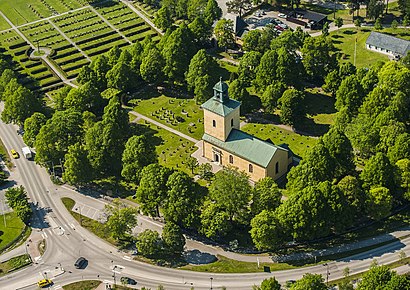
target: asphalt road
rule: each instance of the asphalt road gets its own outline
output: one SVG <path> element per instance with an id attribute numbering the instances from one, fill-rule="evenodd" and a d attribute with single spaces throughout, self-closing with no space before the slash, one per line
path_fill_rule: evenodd
<path id="1" fill-rule="evenodd" d="M 313 267 L 267 273 L 223 274 L 202 273 L 157 267 L 139 262 L 133 261 L 123 253 L 117 251 L 114 247 L 98 238 L 81 227 L 67 211 L 61 201 L 65 189 L 52 184 L 46 171 L 31 161 L 21 158 L 13 161 L 21 176 L 21 182 L 28 192 L 31 200 L 37 207 L 32 225 L 33 231 L 37 231 L 45 236 L 47 246 L 46 251 L 41 259 L 29 267 L 0 278 L 0 289 L 36 289 L 35 283 L 43 277 L 52 278 L 55 284 L 51 289 L 58 289 L 62 285 L 84 279 L 99 279 L 113 282 L 113 267 L 115 267 L 117 282 L 121 276 L 128 276 L 138 281 L 138 287 L 145 286 L 155 288 L 161 283 L 168 290 L 176 290 L 189 289 L 193 286 L 197 289 L 210 289 L 211 277 L 213 289 L 220 289 L 223 285 L 230 289 L 240 290 L 251 289 L 252 285 L 259 284 L 263 279 L 274 276 L 281 282 L 292 279 L 299 279 L 305 272 L 318 273 L 325 277 L 328 270 L 330 274 L 329 281 L 342 277 L 343 269 L 348 266 L 352 274 L 367 270 L 373 258 L 378 258 L 379 264 L 388 263 L 399 259 L 397 251 L 403 249 L 410 257 L 410 238 L 340 261 L 328 263 L 328 267 L 319 265 Z M 20 136 L 16 134 L 17 127 L 12 125 L 6 125 L 0 122 L 0 136 L 8 149 L 14 148 L 19 152 L 24 145 Z M 82 270 L 75 269 L 74 262 L 80 255 L 87 258 L 89 262 L 88 266 Z M 60 273 L 57 277 L 53 276 Z"/>

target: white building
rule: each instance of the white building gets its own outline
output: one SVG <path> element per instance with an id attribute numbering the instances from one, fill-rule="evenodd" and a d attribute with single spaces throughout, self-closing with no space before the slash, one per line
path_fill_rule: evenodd
<path id="1" fill-rule="evenodd" d="M 370 50 L 374 51 L 388 55 L 392 57 L 405 57 L 410 50 L 410 41 L 394 37 L 393 36 L 372 31 L 370 35 L 366 41 L 366 48 Z"/>

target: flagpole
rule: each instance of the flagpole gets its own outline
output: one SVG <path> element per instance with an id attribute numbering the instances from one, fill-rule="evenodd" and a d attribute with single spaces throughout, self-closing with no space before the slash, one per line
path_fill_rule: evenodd
<path id="1" fill-rule="evenodd" d="M 356 58 L 357 44 L 357 36 L 355 40 L 354 55 L 354 66 L 356 66 Z"/>

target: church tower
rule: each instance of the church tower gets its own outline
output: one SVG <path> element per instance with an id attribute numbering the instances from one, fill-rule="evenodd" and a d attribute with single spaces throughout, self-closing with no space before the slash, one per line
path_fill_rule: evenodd
<path id="1" fill-rule="evenodd" d="M 216 138 L 222 141 L 226 141 L 232 129 L 239 129 L 240 125 L 240 102 L 229 98 L 228 93 L 228 85 L 220 79 L 220 81 L 213 87 L 214 94 L 212 98 L 205 102 L 202 106 L 204 113 L 204 133 Z"/>

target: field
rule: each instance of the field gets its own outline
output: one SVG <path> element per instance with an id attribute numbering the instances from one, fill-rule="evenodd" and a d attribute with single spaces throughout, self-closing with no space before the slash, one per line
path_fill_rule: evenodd
<path id="1" fill-rule="evenodd" d="M 89 280 L 85 281 L 82 281 L 69 284 L 62 287 L 65 290 L 92 290 L 97 288 L 101 283 L 101 281 L 93 280 Z"/>
<path id="2" fill-rule="evenodd" d="M 109 50 L 114 46 L 123 47 L 127 46 L 134 42 L 142 40 L 147 36 L 152 37 L 153 41 L 158 42 L 161 37 L 134 12 L 123 3 L 116 1 L 106 1 L 90 6 L 85 0 L 32 0 L 29 4 L 22 0 L 14 1 L 0 1 L 0 10 L 5 16 L 0 15 L 0 43 L 19 65 L 21 74 L 28 76 L 26 81 L 34 88 L 54 86 L 61 81 L 59 77 L 53 75 L 50 69 L 41 60 L 31 60 L 28 56 L 32 49 L 39 46 L 51 49 L 52 54 L 49 58 L 66 79 L 71 80 L 77 76 L 81 68 L 99 55 Z M 17 26 L 18 31 L 11 29 L 6 18 Z M 26 42 L 18 32 L 28 38 Z"/>
<path id="3" fill-rule="evenodd" d="M 8 274 L 9 273 L 19 269 L 28 265 L 32 263 L 30 256 L 26 254 L 25 254 L 18 256 L 14 257 L 7 261 L 0 263 L 0 276 L 3 276 Z"/>
<path id="4" fill-rule="evenodd" d="M 156 126 L 146 121 L 140 120 L 138 123 L 137 128 L 139 132 L 144 134 L 148 137 L 150 144 L 155 145 L 159 163 L 160 164 L 170 168 L 180 169 L 188 174 L 192 175 L 190 169 L 186 166 L 185 162 L 190 155 L 198 149 L 194 144 L 195 143 L 189 141 L 174 134 L 166 130 Z"/>
<path id="5" fill-rule="evenodd" d="M 202 138 L 203 132 L 203 112 L 193 99 L 179 99 L 168 97 L 164 95 L 160 95 L 160 96 L 138 101 L 134 109 L 135 111 L 155 120 L 161 123 L 199 140 Z"/>
<path id="6" fill-rule="evenodd" d="M 3 215 L 0 215 L 0 252 L 6 248 L 21 235 L 25 228 L 25 224 L 16 216 L 14 212 L 10 212 L 5 214 L 5 219 Z M 5 226 L 4 222 L 4 218 L 6 222 L 6 226 Z"/>

